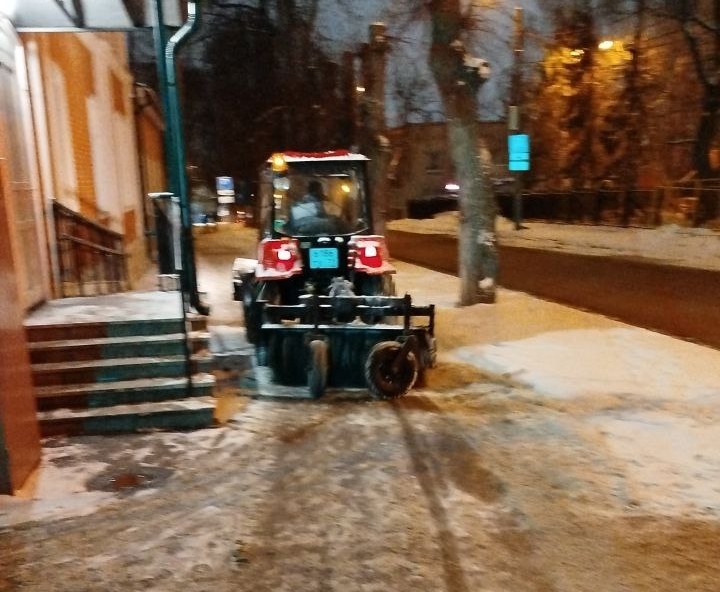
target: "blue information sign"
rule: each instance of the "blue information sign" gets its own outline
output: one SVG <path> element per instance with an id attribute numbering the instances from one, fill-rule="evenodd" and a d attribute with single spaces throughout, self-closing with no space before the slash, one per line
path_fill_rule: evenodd
<path id="1" fill-rule="evenodd" d="M 234 187 L 233 178 L 228 176 L 223 176 L 221 177 L 216 177 L 216 188 L 218 195 L 223 195 L 234 194 Z"/>
<path id="2" fill-rule="evenodd" d="M 508 167 L 510 171 L 526 171 L 530 170 L 530 147 L 529 136 L 526 134 L 513 134 L 508 136 L 508 158 L 509 165 Z"/>

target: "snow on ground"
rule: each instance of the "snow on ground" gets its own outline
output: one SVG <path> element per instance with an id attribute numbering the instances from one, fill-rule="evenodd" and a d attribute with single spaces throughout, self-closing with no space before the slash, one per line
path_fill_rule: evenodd
<path id="1" fill-rule="evenodd" d="M 610 255 L 645 258 L 669 264 L 716 270 L 720 270 L 720 231 L 708 229 L 683 227 L 671 224 L 654 229 L 524 222 L 525 229 L 515 231 L 513 222 L 498 217 L 498 236 L 501 244 L 509 246 L 556 250 L 589 255 L 606 256 Z M 393 230 L 427 233 L 457 235 L 458 223 L 457 212 L 447 212 L 430 219 L 420 220 L 406 219 L 389 222 L 388 227 Z"/>
<path id="2" fill-rule="evenodd" d="M 561 402 L 574 412 L 588 415 L 589 424 L 600 431 L 611 453 L 627 465 L 629 496 L 662 513 L 683 514 L 690 506 L 720 513 L 720 391 L 720 351 L 711 349 L 520 294 L 501 290 L 497 306 L 481 305 L 462 311 L 440 311 L 439 325 L 441 348 L 448 356 L 531 388 L 539 398 Z M 670 264 L 720 270 L 720 232 L 669 225 L 654 229 L 624 228 L 538 223 L 523 223 L 527 228 L 517 231 L 512 222 L 498 218 L 498 231 L 500 244 L 603 256 L 639 257 Z M 398 220 L 388 224 L 392 230 L 457 235 L 457 212 L 449 212 L 428 220 Z M 448 275 L 432 285 L 452 286 L 448 292 L 439 294 L 440 305 L 449 305 L 457 292 Z"/>
<path id="3" fill-rule="evenodd" d="M 86 481 L 107 467 L 105 462 L 87 462 L 77 463 L 76 459 L 85 457 L 84 445 L 68 444 L 60 447 L 44 447 L 42 463 L 18 497 L 0 496 L 0 527 L 42 519 L 55 518 L 63 518 L 90 514 L 113 497 L 112 493 L 86 490 Z"/>
<path id="4" fill-rule="evenodd" d="M 634 327 L 575 329 L 545 332 L 528 338 L 459 348 L 449 354 L 483 370 L 503 376 L 531 388 L 538 400 L 561 402 L 557 408 L 570 413 L 598 431 L 611 454 L 625 465 L 625 494 L 632 503 L 662 514 L 686 515 L 690 512 L 713 512 L 720 515 L 720 408 L 720 352 Z"/>
<path id="5" fill-rule="evenodd" d="M 598 437 L 602 450 L 624 466 L 623 491 L 629 501 L 659 513 L 683 515 L 690 510 L 720 514 L 720 453 L 720 352 L 519 293 L 500 289 L 497 304 L 457 308 L 458 279 L 397 261 L 399 294 L 408 291 L 417 302 L 433 302 L 438 306 L 437 333 L 441 361 L 449 374 L 457 371 L 453 364 L 474 368 L 525 389 L 534 404 L 561 412 L 557 419 L 590 438 Z M 88 481 L 111 465 L 149 466 L 170 455 L 175 469 L 206 454 L 231 458 L 253 433 L 228 429 L 145 435 L 129 440 L 124 458 L 103 458 L 97 441 L 67 441 L 45 446 L 43 462 L 35 487 L 24 499 L 0 496 L 0 526 L 28 521 L 90 513 L 123 493 L 90 490 Z M 635 230 L 531 224 L 518 240 L 543 242 L 538 237 L 554 235 L 557 243 L 569 249 L 570 237 L 599 237 L 618 252 L 629 254 L 621 245 L 663 245 L 666 237 L 717 252 L 717 236 L 687 229 Z M 393 228 L 423 227 L 450 232 L 454 216 L 442 216 L 434 221 L 404 221 L 392 223 Z M 600 238 L 586 239 L 582 247 L 600 252 Z M 427 396 L 443 397 L 443 386 L 434 386 L 431 379 Z M 507 235 L 514 232 L 505 221 L 501 225 L 501 239 L 508 243 Z M 218 273 L 218 286 L 226 287 L 226 265 Z M 678 255 L 690 259 L 689 245 L 685 251 L 674 245 Z M 705 261 L 706 254 L 696 253 L 693 262 Z M 360 409 L 355 421 L 365 421 Z M 254 405 L 255 413 L 265 407 Z"/>
<path id="6" fill-rule="evenodd" d="M 111 443 L 112 437 L 96 436 L 73 438 L 50 438 L 45 440 L 41 465 L 16 497 L 0 495 L 0 527 L 39 520 L 65 518 L 90 514 L 123 496 L 122 486 L 113 487 L 112 476 L 133 473 L 152 475 L 158 462 L 164 465 L 170 464 L 178 468 L 209 454 L 218 462 L 230 462 L 236 450 L 252 437 L 252 433 L 231 431 L 230 445 L 218 446 L 219 441 L 225 437 L 215 428 L 185 432 L 160 432 L 149 435 L 129 435 L 116 437 L 128 439 L 128 446 L 119 454 L 107 454 L 103 449 L 103 439 Z M 146 491 L 153 488 L 151 482 Z"/>
<path id="7" fill-rule="evenodd" d="M 657 400 L 687 401 L 720 404 L 720 352 L 642 329 L 627 326 L 614 328 L 576 329 L 546 332 L 526 339 L 460 348 L 452 353 L 461 359 L 498 374 L 512 378 L 533 388 L 539 394 L 550 397 L 568 398 L 591 397 L 598 395 L 615 395 Z"/>
<path id="8" fill-rule="evenodd" d="M 720 515 L 720 460 L 717 453 L 720 448 L 720 427 L 717 423 L 717 413 L 714 420 L 700 417 L 689 418 L 655 411 L 599 415 L 592 418 L 592 423 L 600 430 L 612 454 L 626 463 L 627 473 L 631 478 L 625 483 L 626 493 L 629 501 L 662 514 L 686 515 L 699 512 Z"/>
<path id="9" fill-rule="evenodd" d="M 720 516 L 720 435 L 720 351 L 690 343 L 520 294 L 501 291 L 497 306 L 477 305 L 471 309 L 441 310 L 438 325 L 443 359 L 460 361 L 529 389 L 536 404 L 556 409 L 573 420 L 589 438 L 595 429 L 611 456 L 624 466 L 623 490 L 630 503 L 666 515 L 685 515 L 689 512 L 713 512 Z"/>

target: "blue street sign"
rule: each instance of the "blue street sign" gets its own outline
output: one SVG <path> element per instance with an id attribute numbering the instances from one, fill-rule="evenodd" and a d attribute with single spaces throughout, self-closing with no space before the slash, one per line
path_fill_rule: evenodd
<path id="1" fill-rule="evenodd" d="M 526 171 L 530 170 L 530 147 L 529 136 L 526 134 L 513 134 L 508 136 L 508 169 L 511 171 Z"/>
<path id="2" fill-rule="evenodd" d="M 223 176 L 221 177 L 216 177 L 216 188 L 218 195 L 234 195 L 234 188 L 233 177 Z"/>

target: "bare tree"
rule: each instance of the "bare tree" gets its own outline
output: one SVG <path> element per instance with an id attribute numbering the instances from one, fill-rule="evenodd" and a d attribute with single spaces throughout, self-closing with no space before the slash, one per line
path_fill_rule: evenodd
<path id="1" fill-rule="evenodd" d="M 634 21 L 631 64 L 627 72 L 624 100 L 630 117 L 625 128 L 626 137 L 635 138 L 649 134 L 644 124 L 647 117 L 663 118 L 659 110 L 652 105 L 654 97 L 664 90 L 666 103 L 686 101 L 691 97 L 698 97 L 698 104 L 665 105 L 665 110 L 670 109 L 697 117 L 691 163 L 700 179 L 716 178 L 719 172 L 713 166 L 710 156 L 718 141 L 720 109 L 720 0 L 709 0 L 702 2 L 691 0 L 597 0 L 610 14 L 632 17 Z M 675 66 L 666 77 L 657 76 L 653 89 L 644 79 L 651 57 L 644 45 L 653 45 L 666 51 L 674 64 L 689 62 L 689 71 L 682 71 Z M 627 185 L 636 182 L 638 167 L 643 158 L 642 150 L 629 151 L 621 174 Z M 701 222 L 717 216 L 717 202 L 707 194 L 702 194 Z M 682 122 L 663 119 L 661 127 L 676 126 L 669 131 L 676 136 L 682 132 L 679 128 Z M 644 43 L 647 30 L 654 39 L 653 43 Z"/>
<path id="2" fill-rule="evenodd" d="M 391 73 L 388 81 L 390 85 L 389 94 L 393 103 L 393 109 L 394 121 L 399 125 L 410 123 L 423 123 L 442 120 L 444 116 L 441 106 L 435 95 L 435 89 L 431 80 L 426 73 L 418 64 L 414 55 L 395 52 L 395 58 L 391 63 Z"/>
<path id="3" fill-rule="evenodd" d="M 432 34 L 429 64 L 442 99 L 447 123 L 448 143 L 460 186 L 459 276 L 461 280 L 460 305 L 470 305 L 483 301 L 494 302 L 497 277 L 497 256 L 495 222 L 496 208 L 490 178 L 492 164 L 488 152 L 481 144 L 478 127 L 477 93 L 489 75 L 488 63 L 469 54 L 464 40 L 470 23 L 469 13 L 462 10 L 461 0 L 430 0 L 427 5 L 430 13 Z"/>
<path id="4" fill-rule="evenodd" d="M 352 116 L 343 101 L 345 90 L 340 84 L 340 66 L 333 63 L 319 47 L 314 32 L 318 0 L 264 0 L 258 3 L 247 0 L 208 0 L 203 7 L 200 29 L 189 45 L 183 74 L 189 159 L 210 183 L 215 175 L 228 174 L 241 179 L 254 180 L 258 166 L 271 152 L 285 149 L 306 150 L 333 149 L 347 146 L 347 128 Z"/>
<path id="5" fill-rule="evenodd" d="M 718 116 L 720 112 L 720 0 L 700 3 L 687 0 L 681 0 L 674 2 L 649 1 L 655 15 L 673 23 L 679 28 L 685 41 L 702 92 L 701 101 L 701 112 L 697 127 L 694 161 L 699 178 L 709 178 L 716 175 L 710 161 L 710 149 L 718 133 Z"/>

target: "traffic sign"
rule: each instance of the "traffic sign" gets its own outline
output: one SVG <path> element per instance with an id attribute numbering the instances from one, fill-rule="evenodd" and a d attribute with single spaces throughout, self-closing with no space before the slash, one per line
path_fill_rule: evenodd
<path id="1" fill-rule="evenodd" d="M 509 164 L 508 167 L 509 171 L 526 171 L 530 170 L 530 147 L 529 136 L 526 134 L 512 134 L 508 136 L 508 160 Z"/>
<path id="2" fill-rule="evenodd" d="M 234 187 L 233 178 L 228 176 L 223 176 L 219 177 L 216 177 L 216 190 L 218 195 L 234 195 Z"/>

